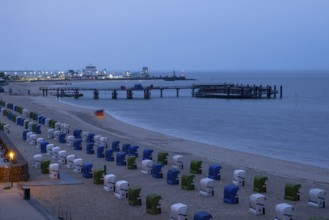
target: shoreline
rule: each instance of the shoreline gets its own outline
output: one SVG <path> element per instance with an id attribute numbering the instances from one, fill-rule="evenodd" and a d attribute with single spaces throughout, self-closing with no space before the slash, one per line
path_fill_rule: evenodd
<path id="1" fill-rule="evenodd" d="M 143 206 L 131 208 L 126 201 L 116 199 L 113 194 L 104 192 L 103 187 L 94 185 L 92 180 L 82 178 L 80 174 L 74 174 L 66 168 L 60 168 L 66 173 L 73 176 L 77 179 L 82 180 L 82 184 L 72 185 L 32 185 L 40 179 L 49 181 L 49 176 L 43 176 L 34 168 L 30 166 L 31 178 L 30 182 L 20 184 L 32 184 L 31 195 L 43 205 L 53 212 L 57 212 L 58 207 L 64 207 L 72 212 L 75 219 L 106 219 L 110 216 L 116 219 L 168 219 L 170 211 L 170 205 L 176 202 L 181 202 L 189 205 L 189 218 L 197 211 L 201 209 L 208 211 L 212 214 L 214 219 L 256 219 L 253 215 L 248 213 L 249 197 L 252 193 L 253 179 L 255 175 L 266 175 L 269 179 L 267 186 L 269 191 L 265 194 L 267 199 L 266 206 L 266 214 L 258 219 L 268 219 L 274 217 L 274 208 L 277 203 L 286 202 L 293 205 L 295 210 L 294 219 L 307 219 L 313 215 L 328 216 L 328 208 L 322 209 L 316 209 L 305 206 L 308 200 L 308 192 L 310 188 L 322 188 L 329 192 L 329 169 L 322 168 L 269 158 L 248 153 L 221 148 L 159 133 L 124 123 L 107 114 L 103 120 L 96 119 L 93 110 L 86 108 L 78 108 L 59 101 L 54 97 L 30 96 L 25 95 L 11 96 L 4 94 L 2 99 L 59 121 L 71 124 L 71 133 L 75 129 L 80 129 L 108 137 L 110 141 L 120 140 L 121 144 L 128 143 L 140 146 L 139 153 L 141 155 L 143 149 L 148 148 L 154 149 L 153 156 L 156 160 L 156 152 L 165 151 L 169 153 L 168 162 L 164 169 L 163 174 L 172 166 L 172 155 L 179 154 L 184 156 L 184 169 L 182 173 L 188 173 L 190 160 L 199 159 L 203 161 L 203 174 L 195 177 L 196 190 L 190 192 L 183 190 L 178 186 L 168 185 L 165 180 L 155 179 L 140 172 L 140 164 L 141 156 L 137 160 L 137 171 L 126 170 L 127 168 L 113 165 L 113 162 L 107 162 L 93 155 L 86 155 L 85 150 L 79 151 L 71 149 L 66 144 L 58 145 L 86 160 L 94 164 L 93 169 L 102 169 L 105 163 L 108 167 L 108 171 L 117 175 L 120 179 L 124 178 L 133 186 L 138 186 L 142 187 L 141 195 Z M 239 188 L 239 204 L 231 206 L 223 203 L 223 189 L 225 185 L 232 183 L 232 174 L 235 169 L 245 169 L 247 173 L 245 186 Z M 221 180 L 215 182 L 215 197 L 201 197 L 198 192 L 199 180 L 207 175 L 209 164 L 218 163 L 222 165 Z M 39 153 L 38 149 L 21 140 L 21 129 L 12 125 L 13 130 L 9 135 L 14 144 L 20 147 L 20 151 L 26 158 L 31 166 L 33 155 Z M 145 208 L 145 195 L 156 192 L 163 196 L 162 205 L 162 214 L 153 216 L 146 213 Z M 283 200 L 284 186 L 287 182 L 296 182 L 301 184 L 301 201 L 295 202 Z M 122 213 L 122 208 L 129 208 L 129 212 Z M 43 136 L 47 129 L 44 125 Z M 6 120 L 2 115 L 1 119 Z M 107 208 L 111 205 L 112 209 Z"/>

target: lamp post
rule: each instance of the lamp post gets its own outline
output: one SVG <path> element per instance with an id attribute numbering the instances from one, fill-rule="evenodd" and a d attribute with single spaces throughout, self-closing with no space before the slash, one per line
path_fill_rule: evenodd
<path id="1" fill-rule="evenodd" d="M 12 182 L 11 183 L 11 185 L 7 187 L 3 188 L 5 189 L 9 189 L 13 188 L 13 182 L 11 177 L 10 172 L 11 171 L 13 166 L 12 165 L 14 160 L 15 154 L 15 153 L 11 151 L 11 152 L 8 153 L 10 163 L 10 167 L 7 166 L 8 172 L 8 181 Z"/>

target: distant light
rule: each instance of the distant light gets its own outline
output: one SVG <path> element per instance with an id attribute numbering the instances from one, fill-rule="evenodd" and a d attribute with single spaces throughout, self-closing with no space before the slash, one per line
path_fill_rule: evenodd
<path id="1" fill-rule="evenodd" d="M 9 158 L 12 162 L 14 159 L 15 153 L 11 151 L 12 152 L 9 152 L 8 156 L 9 154 Z"/>

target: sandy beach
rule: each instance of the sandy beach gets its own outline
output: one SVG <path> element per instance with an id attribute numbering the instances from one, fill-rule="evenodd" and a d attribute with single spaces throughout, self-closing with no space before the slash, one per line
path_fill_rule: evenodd
<path id="1" fill-rule="evenodd" d="M 60 208 L 69 212 L 73 220 L 94 219 L 169 219 L 170 213 L 170 206 L 175 203 L 182 203 L 188 205 L 188 219 L 193 219 L 194 212 L 201 211 L 207 211 L 216 219 L 274 219 L 275 204 L 286 203 L 293 205 L 294 209 L 294 219 L 303 220 L 315 216 L 329 217 L 329 208 L 318 209 L 307 206 L 308 198 L 308 193 L 311 188 L 320 188 L 329 192 L 329 170 L 322 168 L 245 153 L 169 136 L 140 128 L 122 122 L 107 114 L 103 120 L 95 118 L 93 109 L 86 109 L 62 103 L 53 96 L 44 97 L 38 89 L 39 86 L 54 85 L 54 82 L 33 82 L 28 83 L 12 83 L 4 88 L 6 92 L 0 95 L 2 100 L 27 109 L 50 118 L 70 125 L 70 135 L 74 129 L 80 129 L 109 138 L 110 141 L 118 140 L 122 143 L 134 144 L 139 146 L 139 156 L 137 160 L 137 170 L 130 170 L 123 166 L 118 166 L 113 162 L 106 161 L 93 155 L 86 154 L 84 143 L 82 151 L 76 151 L 71 147 L 54 140 L 46 140 L 71 154 L 93 164 L 93 170 L 102 169 L 106 165 L 108 174 L 115 174 L 118 180 L 127 180 L 131 187 L 141 187 L 142 206 L 131 206 L 126 199 L 117 199 L 112 192 L 105 192 L 102 185 L 95 185 L 92 179 L 86 179 L 62 165 L 60 171 L 76 180 L 74 184 L 61 183 L 60 180 L 53 180 L 33 167 L 33 155 L 41 152 L 36 146 L 31 145 L 22 139 L 23 127 L 17 125 L 1 114 L 0 121 L 10 124 L 11 130 L 8 136 L 29 163 L 30 182 L 16 183 L 22 186 L 31 185 L 31 197 L 56 214 Z M 178 154 L 183 155 L 184 167 L 181 174 L 188 174 L 191 160 L 202 160 L 202 174 L 195 174 L 195 190 L 189 191 L 184 190 L 178 185 L 167 185 L 166 180 L 167 170 L 173 166 L 172 156 Z M 163 169 L 164 179 L 156 179 L 149 175 L 141 174 L 141 167 L 142 153 L 145 148 L 153 149 L 153 161 L 156 161 L 157 154 L 161 151 L 169 153 L 168 163 Z M 249 213 L 249 195 L 254 194 L 253 187 L 253 181 L 255 175 L 263 175 L 268 176 L 266 198 L 266 215 L 257 216 Z M 239 204 L 227 204 L 223 202 L 223 192 L 225 186 L 232 183 L 232 174 L 235 169 L 244 169 L 246 173 L 246 185 L 239 188 Z M 214 197 L 204 197 L 199 194 L 199 180 L 208 176 L 208 166 L 216 162 L 222 166 L 221 179 L 215 182 Z M 152 192 L 161 195 L 162 214 L 152 215 L 146 212 L 146 196 Z M 285 184 L 290 182 L 301 184 L 300 195 L 300 201 L 289 201 L 284 199 L 284 190 Z M 48 127 L 43 125 L 42 133 L 37 136 L 46 138 Z M 14 96 L 7 93 L 9 87 L 13 92 Z M 51 158 L 44 154 L 44 159 Z M 26 91 L 30 89 L 30 96 Z"/>

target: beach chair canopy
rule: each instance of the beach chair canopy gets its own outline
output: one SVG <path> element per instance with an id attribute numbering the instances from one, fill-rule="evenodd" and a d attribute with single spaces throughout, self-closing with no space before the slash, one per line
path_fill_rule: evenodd
<path id="1" fill-rule="evenodd" d="M 116 165 L 123 166 L 127 165 L 126 164 L 126 154 L 123 152 L 120 152 L 116 153 Z"/>
<path id="2" fill-rule="evenodd" d="M 163 164 L 161 163 L 155 163 L 154 165 L 153 163 L 152 172 L 152 176 L 155 178 L 163 178 L 163 171 L 162 173 Z"/>
<path id="3" fill-rule="evenodd" d="M 86 142 L 94 142 L 94 138 L 95 134 L 93 133 L 88 133 L 86 140 Z"/>
<path id="4" fill-rule="evenodd" d="M 73 162 L 75 158 L 75 155 L 69 154 L 71 155 L 67 155 L 66 160 L 67 164 L 66 162 L 66 167 L 69 168 L 73 168 Z"/>
<path id="5" fill-rule="evenodd" d="M 301 187 L 301 185 L 296 183 L 287 183 L 285 186 L 285 192 L 284 199 L 294 201 L 299 201 L 300 199 L 299 190 Z"/>
<path id="6" fill-rule="evenodd" d="M 69 146 L 73 146 L 73 142 L 75 138 L 73 135 L 68 135 L 66 138 L 66 144 Z"/>
<path id="7" fill-rule="evenodd" d="M 85 178 L 92 178 L 92 166 L 94 165 L 88 162 L 87 162 L 83 165 L 82 170 L 82 176 Z"/>
<path id="8" fill-rule="evenodd" d="M 86 144 L 86 153 L 89 154 L 94 154 L 94 143 L 93 142 L 89 142 L 87 143 Z"/>
<path id="9" fill-rule="evenodd" d="M 255 176 L 254 179 L 254 191 L 257 192 L 262 193 L 260 192 L 265 192 L 267 191 L 266 182 L 269 179 L 265 176 Z"/>
<path id="10" fill-rule="evenodd" d="M 308 206 L 318 208 L 325 208 L 325 205 L 326 191 L 322 189 L 314 188 L 309 190 L 309 197 Z"/>
<path id="11" fill-rule="evenodd" d="M 265 213 L 265 203 L 266 197 L 264 195 L 258 193 L 250 195 L 249 202 L 249 212 L 255 215 L 264 215 Z"/>
<path id="12" fill-rule="evenodd" d="M 230 184 L 230 185 L 225 186 L 224 191 L 224 203 L 233 204 L 239 203 L 238 202 L 238 193 L 237 195 L 239 188 L 238 186 L 234 184 Z"/>
<path id="13" fill-rule="evenodd" d="M 153 163 L 153 161 L 148 159 L 144 160 L 142 160 L 141 165 L 142 169 L 141 170 L 142 173 L 149 175 L 152 173 Z"/>
<path id="14" fill-rule="evenodd" d="M 194 218 L 192 219 L 197 220 L 211 220 L 213 219 L 211 214 L 205 211 L 199 211 L 194 214 Z"/>
<path id="15" fill-rule="evenodd" d="M 59 164 L 58 163 L 54 163 L 49 165 L 49 169 L 50 173 L 52 171 L 58 171 L 59 169 Z"/>
<path id="16" fill-rule="evenodd" d="M 104 182 L 103 175 L 104 177 L 104 170 L 94 170 L 93 173 L 93 183 L 97 185 L 103 184 Z"/>
<path id="17" fill-rule="evenodd" d="M 244 186 L 245 184 L 245 178 L 246 172 L 245 170 L 237 169 L 239 170 L 234 170 L 233 175 L 232 181 L 233 183 L 234 184 L 238 186 Z"/>
<path id="18" fill-rule="evenodd" d="M 148 194 L 146 197 L 146 209 L 147 213 L 152 214 L 160 214 L 161 212 L 161 206 L 159 202 L 160 202 L 161 198 L 161 196 L 157 194 Z"/>
<path id="19" fill-rule="evenodd" d="M 293 219 L 293 206 L 286 203 L 279 203 L 281 204 L 277 204 L 275 208 L 275 220 L 289 219 Z"/>
<path id="20" fill-rule="evenodd" d="M 214 194 L 214 180 L 209 178 L 204 178 L 200 179 L 200 192 L 199 190 L 200 195 L 207 196 L 213 196 Z"/>
<path id="21" fill-rule="evenodd" d="M 202 161 L 198 160 L 192 160 L 190 163 L 190 173 L 195 174 L 201 174 L 202 172 Z"/>
<path id="22" fill-rule="evenodd" d="M 110 190 L 111 192 L 115 191 L 115 186 L 116 176 L 113 174 L 108 174 L 104 176 L 104 190 L 109 192 Z"/>
<path id="23" fill-rule="evenodd" d="M 62 133 L 62 131 L 59 135 L 58 139 L 59 141 L 59 143 L 66 143 L 66 133 Z"/>
<path id="24" fill-rule="evenodd" d="M 48 155 L 52 155 L 52 149 L 56 146 L 53 144 L 47 144 L 46 149 L 47 156 Z"/>
<path id="25" fill-rule="evenodd" d="M 49 174 L 49 165 L 51 161 L 49 160 L 45 160 L 47 161 L 41 161 L 41 173 L 44 174 Z"/>
<path id="26" fill-rule="evenodd" d="M 41 162 L 42 160 L 42 155 L 41 154 L 37 154 L 33 156 L 34 161 L 36 161 Z"/>
<path id="27" fill-rule="evenodd" d="M 187 216 L 188 206 L 182 203 L 176 203 L 172 205 L 171 204 L 170 213 L 170 219 L 173 220 L 183 220 L 187 219 Z"/>
<path id="28" fill-rule="evenodd" d="M 129 144 L 123 144 L 122 147 L 122 152 L 126 152 L 124 153 L 129 154 L 129 149 L 131 145 Z"/>
<path id="29" fill-rule="evenodd" d="M 117 181 L 115 185 L 115 196 L 119 199 L 127 198 L 128 196 L 128 190 L 129 186 L 128 182 L 124 180 L 119 180 L 121 181 Z"/>
<path id="30" fill-rule="evenodd" d="M 129 155 L 127 158 L 127 168 L 130 169 L 137 169 L 136 158 L 137 157 Z"/>
<path id="31" fill-rule="evenodd" d="M 73 142 L 74 150 L 82 150 L 81 143 L 82 145 L 82 139 L 75 139 Z"/>
<path id="32" fill-rule="evenodd" d="M 112 148 L 115 152 L 120 151 L 119 145 L 120 143 L 120 141 L 113 141 L 112 144 Z"/>
<path id="33" fill-rule="evenodd" d="M 147 159 L 152 160 L 152 156 L 153 150 L 151 149 L 147 149 L 149 148 L 143 150 L 143 159 L 141 160 L 146 160 Z"/>
<path id="34" fill-rule="evenodd" d="M 173 158 L 173 164 L 174 164 L 173 166 L 179 169 L 183 169 L 183 156 L 181 155 L 174 155 Z"/>
<path id="35" fill-rule="evenodd" d="M 44 141 L 40 143 L 40 152 L 43 153 L 47 153 L 47 145 L 50 143 L 46 141 Z"/>
<path id="36" fill-rule="evenodd" d="M 212 164 L 209 166 L 208 177 L 209 178 L 216 180 L 220 180 L 220 176 L 221 178 L 220 174 L 221 168 L 222 168 L 221 165 L 217 164 Z"/>
<path id="37" fill-rule="evenodd" d="M 157 161 L 158 163 L 162 163 L 163 165 L 167 165 L 168 163 L 168 158 L 167 160 L 168 154 L 169 153 L 163 152 L 159 152 L 158 154 Z"/>
<path id="38" fill-rule="evenodd" d="M 100 158 L 104 158 L 105 155 L 104 152 L 105 147 L 102 145 L 98 145 L 97 150 L 97 157 Z"/>
<path id="39" fill-rule="evenodd" d="M 108 161 L 114 161 L 113 150 L 114 149 L 107 148 L 105 151 L 105 160 Z"/>
<path id="40" fill-rule="evenodd" d="M 183 174 L 182 177 L 182 186 L 181 184 L 182 189 L 189 190 L 194 190 L 195 186 L 194 185 L 194 177 L 196 177 L 192 174 Z"/>
<path id="41" fill-rule="evenodd" d="M 81 139 L 82 130 L 80 129 L 74 129 L 73 132 L 73 136 L 77 139 Z"/>
<path id="42" fill-rule="evenodd" d="M 179 183 L 179 178 L 178 176 L 180 172 L 177 168 L 174 167 L 170 168 L 167 172 L 167 184 L 174 185 L 180 184 Z"/>
<path id="43" fill-rule="evenodd" d="M 141 205 L 141 201 L 140 194 L 141 188 L 137 187 L 132 187 L 128 189 L 128 203 L 133 206 L 138 206 L 136 205 L 140 206 Z"/>
<path id="44" fill-rule="evenodd" d="M 134 146 L 130 146 L 129 151 L 129 155 L 132 155 L 138 157 L 138 152 L 139 146 L 133 145 Z"/>

